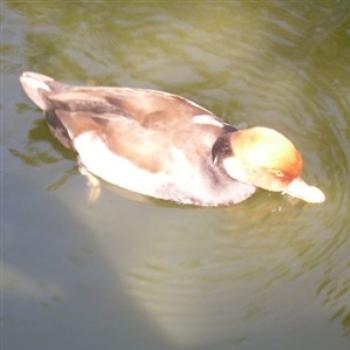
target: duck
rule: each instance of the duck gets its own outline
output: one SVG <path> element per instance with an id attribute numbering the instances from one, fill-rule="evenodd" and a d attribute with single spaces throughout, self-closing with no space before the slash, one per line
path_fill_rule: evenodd
<path id="1" fill-rule="evenodd" d="M 149 89 L 122 87 L 75 86 L 57 81 L 48 76 L 33 72 L 23 72 L 19 79 L 27 96 L 43 111 L 50 130 L 64 147 L 74 150 L 78 155 L 78 164 L 82 174 L 87 176 L 91 185 L 98 189 L 102 180 L 130 191 L 147 196 L 179 203 L 200 206 L 224 206 L 239 203 L 250 197 L 259 189 L 286 194 L 309 203 L 323 203 L 326 195 L 318 188 L 307 184 L 301 177 L 303 166 L 302 155 L 290 140 L 279 132 L 271 128 L 260 126 L 239 129 L 223 120 L 207 109 L 188 99 L 171 93 Z"/>

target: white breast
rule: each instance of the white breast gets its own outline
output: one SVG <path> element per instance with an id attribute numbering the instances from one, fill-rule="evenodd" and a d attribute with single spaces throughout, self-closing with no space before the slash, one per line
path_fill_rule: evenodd
<path id="1" fill-rule="evenodd" d="M 126 189 L 151 196 L 156 196 L 156 190 L 159 186 L 163 186 L 169 183 L 169 175 L 161 173 L 153 173 L 140 168 L 125 158 L 111 152 L 102 139 L 93 132 L 86 132 L 77 137 L 74 141 L 74 146 L 78 153 L 83 164 L 90 172 L 108 182 L 112 184 L 117 185 Z"/>
<path id="2" fill-rule="evenodd" d="M 236 203 L 247 198 L 255 192 L 255 187 L 239 183 L 234 181 L 228 182 L 228 186 L 223 188 L 219 192 L 215 191 L 208 180 L 207 174 L 203 174 L 199 165 L 190 163 L 182 151 L 174 147 L 171 149 L 172 161 L 172 167 L 169 171 L 161 173 L 152 173 L 137 166 L 127 159 L 116 154 L 111 151 L 100 137 L 93 132 L 86 132 L 74 139 L 74 146 L 77 151 L 84 166 L 93 174 L 110 183 L 135 192 L 158 198 L 172 200 L 182 203 L 204 205 L 216 205 L 232 203 Z"/>

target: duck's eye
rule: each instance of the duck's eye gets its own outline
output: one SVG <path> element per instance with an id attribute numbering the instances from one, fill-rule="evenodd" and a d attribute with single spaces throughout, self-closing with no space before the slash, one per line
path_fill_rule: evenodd
<path id="1" fill-rule="evenodd" d="M 283 177 L 284 175 L 282 171 L 278 170 L 276 171 L 275 172 L 275 176 L 279 177 Z"/>

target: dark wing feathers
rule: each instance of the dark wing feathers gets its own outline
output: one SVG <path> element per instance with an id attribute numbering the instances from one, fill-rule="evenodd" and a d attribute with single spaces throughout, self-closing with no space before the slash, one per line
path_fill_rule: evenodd
<path id="1" fill-rule="evenodd" d="M 181 97 L 153 90 L 132 89 L 124 88 L 84 88 L 74 87 L 64 92 L 50 95 L 51 107 L 72 111 L 88 111 L 96 113 L 115 113 L 126 117 L 135 119 L 142 124 L 146 120 L 149 127 L 151 126 L 149 115 L 159 114 L 163 114 L 163 120 L 167 121 L 174 119 L 178 122 L 191 119 L 195 115 L 203 114 L 214 115 L 205 109 L 192 103 Z"/>
<path id="2" fill-rule="evenodd" d="M 65 127 L 69 134 L 69 138 L 73 139 L 85 132 L 94 132 L 101 138 L 109 149 L 120 156 L 133 161 L 133 163 L 152 172 L 157 172 L 165 169 L 171 159 L 169 139 L 163 135 L 153 130 L 144 128 L 134 120 L 113 114 L 99 114 L 83 111 L 73 112 L 58 110 L 56 112 L 57 117 Z"/>
<path id="3" fill-rule="evenodd" d="M 165 170 L 171 162 L 171 152 L 172 146 L 176 146 L 186 153 L 188 157 L 202 156 L 203 152 L 210 154 L 211 147 L 222 130 L 218 125 L 193 124 L 193 117 L 197 115 L 209 115 L 215 117 L 211 112 L 181 97 L 157 91 L 140 89 L 97 87 L 71 87 L 57 93 L 49 94 L 50 109 L 46 113 L 47 118 L 51 129 L 57 138 L 67 147 L 72 147 L 72 139 L 87 131 L 92 131 L 102 137 L 108 148 L 117 154 L 131 160 L 137 165 L 154 172 Z"/>

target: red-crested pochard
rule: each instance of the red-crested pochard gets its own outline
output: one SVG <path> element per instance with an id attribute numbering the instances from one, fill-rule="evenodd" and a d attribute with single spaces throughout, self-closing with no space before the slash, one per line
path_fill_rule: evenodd
<path id="1" fill-rule="evenodd" d="M 215 206 L 241 202 L 249 197 L 259 188 L 271 191 L 285 193 L 311 203 L 319 203 L 325 200 L 323 192 L 317 188 L 306 184 L 300 177 L 303 166 L 302 156 L 290 141 L 277 131 L 264 127 L 255 127 L 239 130 L 223 121 L 208 110 L 182 97 L 160 91 L 119 87 L 87 87 L 66 85 L 44 75 L 25 71 L 20 78 L 23 88 L 32 101 L 44 111 L 51 131 L 65 147 L 74 149 L 78 154 L 85 174 L 92 174 L 108 182 L 126 189 L 146 195 L 187 204 L 206 206 Z"/>

